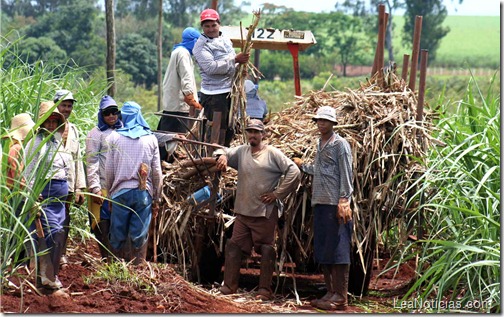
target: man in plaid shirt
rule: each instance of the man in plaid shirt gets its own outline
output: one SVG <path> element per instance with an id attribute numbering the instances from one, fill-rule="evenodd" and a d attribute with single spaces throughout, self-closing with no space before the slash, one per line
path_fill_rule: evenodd
<path id="1" fill-rule="evenodd" d="M 123 127 L 115 130 L 106 138 L 109 148 L 105 162 L 106 186 L 109 196 L 113 201 L 110 220 L 110 244 L 115 254 L 128 260 L 134 257 L 134 265 L 140 264 L 146 257 L 148 233 L 151 218 L 156 217 L 159 209 L 158 202 L 161 194 L 162 178 L 158 142 L 141 113 L 140 107 L 137 103 L 130 101 L 124 103 L 121 112 Z M 132 256 L 120 250 L 130 242 L 133 249 Z"/>
<path id="2" fill-rule="evenodd" d="M 306 173 L 313 175 L 311 204 L 314 209 L 314 258 L 321 266 L 328 292 L 320 299 L 313 300 L 311 304 L 318 308 L 326 310 L 334 309 L 339 310 L 346 310 L 351 246 L 351 239 L 353 227 L 352 220 L 352 213 L 349 203 L 353 190 L 352 183 L 352 157 L 349 143 L 343 138 L 333 131 L 333 126 L 337 124 L 335 109 L 329 106 L 320 107 L 313 119 L 316 123 L 321 136 L 317 148 L 317 152 L 313 163 L 305 165 L 299 157 L 292 160 Z"/>

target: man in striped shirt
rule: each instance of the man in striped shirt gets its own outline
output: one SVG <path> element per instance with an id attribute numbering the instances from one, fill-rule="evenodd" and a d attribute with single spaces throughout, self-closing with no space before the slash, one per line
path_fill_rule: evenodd
<path id="1" fill-rule="evenodd" d="M 351 246 L 351 239 L 353 227 L 352 220 L 352 213 L 349 203 L 353 190 L 352 181 L 352 157 L 349 143 L 343 138 L 333 131 L 333 126 L 337 124 L 335 109 L 329 106 L 324 106 L 318 109 L 317 113 L 313 118 L 321 135 L 313 163 L 305 165 L 299 157 L 292 160 L 306 173 L 313 175 L 311 204 L 314 209 L 314 253 L 315 261 L 321 265 L 328 292 L 320 299 L 314 300 L 311 304 L 318 308 L 326 310 L 334 309 L 339 310 L 346 310 Z"/>

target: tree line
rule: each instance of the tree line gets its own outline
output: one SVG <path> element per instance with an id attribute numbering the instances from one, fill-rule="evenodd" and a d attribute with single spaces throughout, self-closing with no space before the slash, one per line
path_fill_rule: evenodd
<path id="1" fill-rule="evenodd" d="M 382 2 L 388 7 L 389 17 L 386 44 L 389 60 L 395 60 L 391 38 L 394 31 L 393 15 L 399 9 L 405 9 L 405 25 L 402 31 L 404 45 L 411 45 L 416 15 L 423 15 L 421 48 L 429 50 L 429 60 L 433 61 L 441 39 L 450 31 L 441 25 L 448 13 L 441 0 L 393 0 L 379 1 L 347 0 L 341 4 L 335 3 L 334 11 L 327 13 L 297 12 L 290 8 L 269 3 L 263 4 L 259 27 L 285 29 L 311 30 L 318 42 L 300 55 L 301 78 L 312 78 L 322 72 L 332 70 L 335 64 L 341 64 L 344 71 L 348 65 L 372 65 L 377 36 L 377 5 Z M 2 39 L 16 43 L 17 57 L 28 63 L 42 61 L 85 67 L 91 72 L 104 69 L 107 51 L 104 1 L 54 0 L 1 0 Z M 114 12 L 116 35 L 116 68 L 128 74 L 136 85 L 142 85 L 149 89 L 157 84 L 157 63 L 156 52 L 157 18 L 161 1 L 156 0 L 115 0 Z M 210 5 L 210 1 L 204 2 L 193 0 L 163 0 L 162 49 L 164 70 L 173 45 L 179 42 L 182 30 L 189 25 L 199 28 L 199 13 Z M 288 52 L 261 50 L 260 69 L 267 79 L 278 77 L 285 79 L 292 78 L 292 63 Z M 218 6 L 223 25 L 237 25 L 249 15 L 242 8 L 251 5 L 245 1 L 236 6 L 232 0 L 220 0 Z"/>

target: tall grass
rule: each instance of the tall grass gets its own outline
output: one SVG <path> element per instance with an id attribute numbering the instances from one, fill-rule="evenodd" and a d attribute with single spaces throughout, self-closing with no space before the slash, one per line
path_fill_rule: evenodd
<path id="1" fill-rule="evenodd" d="M 2 273 L 2 286 L 8 276 L 16 273 L 21 261 L 21 253 L 25 242 L 34 245 L 29 227 L 35 216 L 36 211 L 40 210 L 36 201 L 46 182 L 47 171 L 42 170 L 38 171 L 36 179 L 30 190 L 20 188 L 18 179 L 15 186 L 11 189 L 6 186 L 6 175 L 8 152 L 12 140 L 6 137 L 13 116 L 23 112 L 28 112 L 39 127 L 43 120 L 37 122 L 38 114 L 38 105 L 45 100 L 52 100 L 55 90 L 63 88 L 72 90 L 77 99 L 77 103 L 70 119 L 80 130 L 82 145 L 88 131 L 96 122 L 97 105 L 106 88 L 106 81 L 86 81 L 87 75 L 83 69 L 72 68 L 67 65 L 57 65 L 40 61 L 34 64 L 27 64 L 17 58 L 16 47 L 15 43 L 10 43 L 4 38 L 0 38 L 0 63 L 1 67 L 0 78 L 0 127 L 2 163 L 0 177 L 0 189 L 1 193 L 0 208 L 0 269 Z M 71 226 L 78 228 L 86 228 L 88 216 L 84 208 L 73 208 Z M 88 237 L 86 231 L 72 229 L 82 238 Z M 16 211 L 20 212 L 20 217 L 16 216 Z"/>
<path id="2" fill-rule="evenodd" d="M 419 278 L 402 299 L 421 298 L 424 302 L 432 300 L 440 304 L 415 307 L 421 311 L 436 312 L 447 311 L 500 312 L 500 221 L 500 94 L 497 88 L 490 86 L 487 92 L 482 92 L 474 78 L 469 83 L 464 99 L 452 103 L 442 104 L 443 109 L 441 117 L 437 125 L 439 132 L 438 138 L 447 144 L 443 147 L 434 147 L 431 151 L 427 170 L 419 180 L 419 190 L 413 200 L 418 200 L 418 195 L 425 195 L 424 204 L 419 207 L 426 213 L 427 238 L 410 248 L 419 248 Z"/>

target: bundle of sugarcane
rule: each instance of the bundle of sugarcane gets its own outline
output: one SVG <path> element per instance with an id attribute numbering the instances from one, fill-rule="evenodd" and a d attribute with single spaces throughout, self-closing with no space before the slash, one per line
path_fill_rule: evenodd
<path id="1" fill-rule="evenodd" d="M 337 111 L 337 122 L 334 130 L 348 140 L 352 149 L 353 163 L 353 180 L 354 190 L 351 204 L 354 212 L 355 232 L 354 237 L 358 246 L 365 249 L 371 235 L 380 234 L 399 218 L 408 217 L 407 213 L 413 209 L 408 198 L 412 195 L 410 188 L 414 180 L 414 174 L 422 171 L 423 167 L 422 160 L 429 142 L 436 141 L 431 136 L 433 114 L 425 113 L 423 122 L 415 122 L 417 101 L 416 94 L 408 88 L 404 81 L 392 73 L 387 76 L 385 88 L 377 85 L 376 75 L 356 90 L 336 91 L 331 92 L 317 91 L 299 97 L 283 111 L 273 116 L 266 127 L 270 134 L 269 143 L 280 149 L 290 157 L 302 157 L 306 163 L 313 160 L 318 142 L 318 129 L 311 119 L 320 106 L 333 106 Z M 307 257 L 313 252 L 309 242 L 313 237 L 310 227 L 310 207 L 307 205 L 311 191 L 310 177 L 304 175 L 301 186 L 304 194 L 292 195 L 289 199 L 303 199 L 302 203 L 287 201 L 287 205 L 294 207 L 286 213 L 286 226 L 283 236 L 283 251 L 289 248 L 289 243 L 299 257 Z M 283 260 L 290 255 L 282 255 Z"/>
<path id="2" fill-rule="evenodd" d="M 239 124 L 243 127 L 245 126 L 246 118 L 246 96 L 244 90 L 244 82 L 250 71 L 251 77 L 258 78 L 262 76 L 260 72 L 253 64 L 250 60 L 247 64 L 239 64 L 234 75 L 231 94 L 231 107 L 228 125 L 231 126 L 233 122 L 237 122 L 240 120 Z M 241 44 L 242 42 L 241 51 L 242 53 L 249 54 L 253 46 L 252 37 L 260 19 L 260 10 L 253 12 L 254 17 L 251 25 L 249 26 L 245 42 L 241 33 Z M 247 141 L 242 137 L 242 144 Z M 240 31 L 243 29 L 240 21 Z"/>

